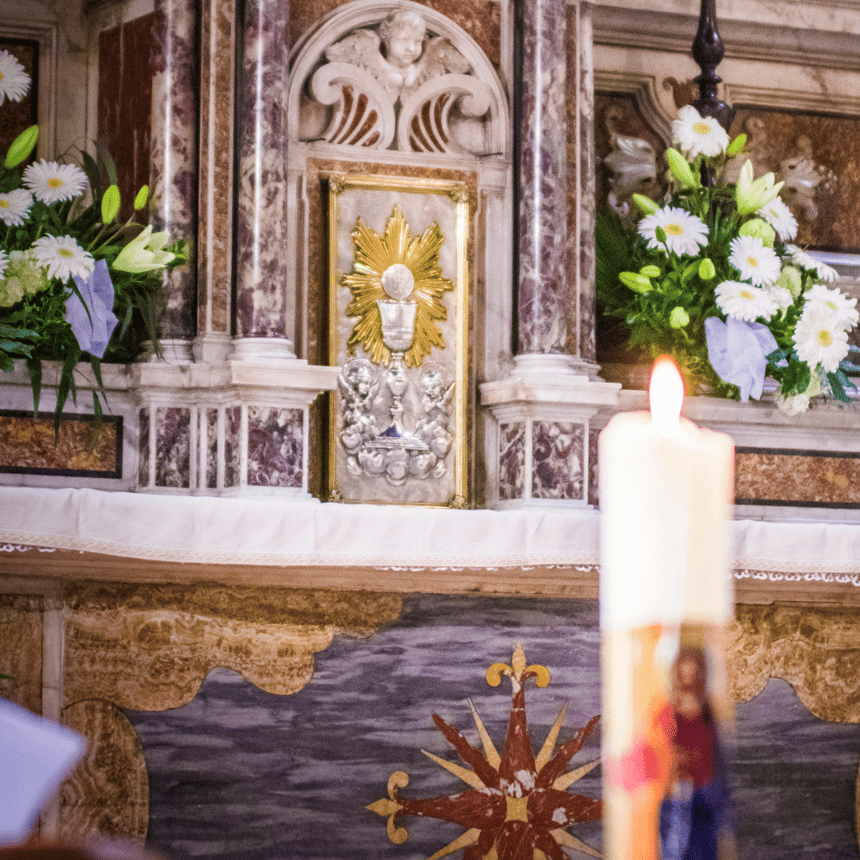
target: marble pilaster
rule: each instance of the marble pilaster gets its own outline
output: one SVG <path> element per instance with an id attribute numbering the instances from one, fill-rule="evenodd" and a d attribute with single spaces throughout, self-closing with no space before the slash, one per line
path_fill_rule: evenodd
<path id="1" fill-rule="evenodd" d="M 151 194 L 150 207 L 155 230 L 168 229 L 172 239 L 185 239 L 191 244 L 191 254 L 187 264 L 168 273 L 166 286 L 167 304 L 162 335 L 171 348 L 164 350 L 167 361 L 190 361 L 189 343 L 194 334 L 196 301 L 196 267 L 194 253 L 197 229 L 197 143 L 198 121 L 196 105 L 197 71 L 197 3 L 193 0 L 156 0 L 154 29 Z"/>
<path id="2" fill-rule="evenodd" d="M 489 506 L 499 508 L 540 505 L 587 506 L 596 462 L 590 445 L 591 421 L 600 409 L 615 404 L 620 386 L 600 381 L 595 363 L 594 252 L 595 184 L 593 121 L 594 112 L 591 11 L 587 2 L 560 3 L 539 0 L 521 5 L 521 104 L 519 158 L 519 263 L 517 335 L 518 343 L 513 368 L 505 379 L 480 384 L 481 401 L 491 414 L 486 439 Z"/>
<path id="3" fill-rule="evenodd" d="M 239 185 L 237 207 L 236 279 L 237 283 L 237 337 L 233 357 L 247 361 L 253 357 L 276 358 L 294 358 L 292 344 L 287 335 L 288 313 L 291 321 L 295 309 L 288 306 L 285 289 L 287 258 L 285 243 L 287 160 L 287 130 L 284 111 L 288 88 L 287 35 L 289 4 L 278 0 L 249 0 L 245 5 L 242 53 L 237 93 L 239 123 Z M 269 342 L 255 345 L 254 340 Z"/>
<path id="4" fill-rule="evenodd" d="M 564 5 L 553 0 L 534 0 L 522 5 L 521 100 L 519 171 L 519 214 L 518 353 L 564 353 L 566 337 L 565 314 L 567 280 L 566 267 L 565 226 L 567 222 L 567 155 L 566 84 L 567 20 Z"/>
<path id="5" fill-rule="evenodd" d="M 234 154 L 233 139 L 236 0 L 203 0 L 201 9 L 200 152 L 199 169 L 198 272 L 197 338 L 195 342 L 196 360 L 217 363 L 226 359 L 231 341 L 233 196 L 233 172 Z"/>

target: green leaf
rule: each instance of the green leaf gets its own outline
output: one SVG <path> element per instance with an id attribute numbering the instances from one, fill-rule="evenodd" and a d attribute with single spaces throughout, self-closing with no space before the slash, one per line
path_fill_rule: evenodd
<path id="1" fill-rule="evenodd" d="M 103 141 L 97 139 L 96 144 L 97 152 L 99 160 L 103 165 L 106 171 L 110 184 L 114 185 L 118 185 L 117 173 L 115 163 Z"/>
<path id="2" fill-rule="evenodd" d="M 41 360 L 37 358 L 30 358 L 26 363 L 28 373 L 30 380 L 33 395 L 34 409 L 34 418 L 38 412 L 41 391 L 42 379 L 42 367 Z"/>
<path id="3" fill-rule="evenodd" d="M 81 149 L 82 166 L 94 195 L 97 193 L 101 186 L 100 172 L 96 160 L 86 151 Z"/>

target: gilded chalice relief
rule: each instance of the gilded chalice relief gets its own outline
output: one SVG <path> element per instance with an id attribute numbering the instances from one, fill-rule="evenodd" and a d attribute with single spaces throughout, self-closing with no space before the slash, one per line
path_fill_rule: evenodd
<path id="1" fill-rule="evenodd" d="M 330 494 L 336 500 L 440 505 L 465 503 L 465 413 L 468 203 L 464 186 L 457 182 L 357 176 L 330 176 L 330 351 L 332 363 L 340 367 L 338 390 L 332 399 L 330 442 Z"/>

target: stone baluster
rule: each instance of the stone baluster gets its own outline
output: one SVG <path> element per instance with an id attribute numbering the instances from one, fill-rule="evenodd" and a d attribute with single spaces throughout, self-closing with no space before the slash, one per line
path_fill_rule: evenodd
<path id="1" fill-rule="evenodd" d="M 288 87 L 288 56 L 287 33 L 290 6 L 282 0 L 248 0 L 245 9 L 241 62 L 237 89 L 239 128 L 239 183 L 237 204 L 236 287 L 236 337 L 233 347 L 233 358 L 244 360 L 296 358 L 287 332 L 288 318 L 294 324 L 295 307 L 287 307 L 286 284 L 287 250 L 285 240 L 288 135 L 284 111 Z"/>
<path id="2" fill-rule="evenodd" d="M 197 155 L 198 118 L 196 104 L 196 92 L 198 73 L 197 32 L 198 24 L 196 0 L 155 0 L 152 100 L 152 153 L 150 210 L 155 230 L 169 230 L 172 239 L 183 239 L 189 242 L 191 253 L 187 264 L 166 274 L 166 312 L 163 320 L 162 345 L 165 359 L 173 364 L 191 361 L 191 341 L 195 332 L 196 295 Z"/>

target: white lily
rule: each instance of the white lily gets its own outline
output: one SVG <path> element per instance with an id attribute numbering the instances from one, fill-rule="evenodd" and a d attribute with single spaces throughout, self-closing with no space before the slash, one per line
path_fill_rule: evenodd
<path id="1" fill-rule="evenodd" d="M 163 249 L 169 239 L 169 234 L 165 231 L 157 233 L 152 233 L 152 226 L 149 225 L 120 251 L 113 265 L 114 269 L 135 274 L 155 271 L 163 268 L 174 259 L 174 254 Z"/>
<path id="2" fill-rule="evenodd" d="M 767 205 L 777 197 L 784 184 L 783 180 L 775 184 L 775 175 L 771 172 L 755 180 L 752 162 L 748 158 L 740 171 L 736 187 L 735 198 L 739 214 L 746 215 L 757 211 Z"/>

